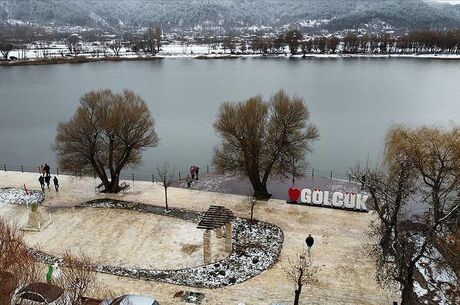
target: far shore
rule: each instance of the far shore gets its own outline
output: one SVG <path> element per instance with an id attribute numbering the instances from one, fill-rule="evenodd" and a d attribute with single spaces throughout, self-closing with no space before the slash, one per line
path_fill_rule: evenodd
<path id="1" fill-rule="evenodd" d="M 132 61 L 148 61 L 166 59 L 178 59 L 185 58 L 202 60 L 219 59 L 257 58 L 280 59 L 328 59 L 351 58 L 382 59 L 391 58 L 424 59 L 453 60 L 460 60 L 460 54 L 313 54 L 301 55 L 273 54 L 190 54 L 145 56 L 116 56 L 90 57 L 83 55 L 68 57 L 57 57 L 33 59 L 25 59 L 4 61 L 0 61 L 0 66 L 17 66 L 40 65 L 65 64 L 74 64 L 96 62 L 109 62 Z"/>

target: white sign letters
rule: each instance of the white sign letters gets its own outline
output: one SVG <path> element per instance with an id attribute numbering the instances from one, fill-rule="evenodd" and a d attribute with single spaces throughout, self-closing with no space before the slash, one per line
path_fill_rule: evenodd
<path id="1" fill-rule="evenodd" d="M 305 189 L 300 190 L 297 188 L 290 188 L 289 193 L 290 203 L 298 203 L 310 205 L 327 207 L 340 208 L 348 210 L 361 211 L 368 211 L 367 207 L 365 203 L 368 197 L 369 196 L 361 194 L 353 193 L 349 193 L 333 192 L 332 194 L 328 191 L 315 190 Z"/>

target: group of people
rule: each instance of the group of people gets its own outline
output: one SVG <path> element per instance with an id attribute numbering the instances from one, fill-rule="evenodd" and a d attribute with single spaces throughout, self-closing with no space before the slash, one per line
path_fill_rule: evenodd
<path id="1" fill-rule="evenodd" d="M 195 180 L 198 180 L 199 171 L 199 167 L 195 165 L 192 165 L 190 168 L 190 174 L 188 174 L 185 180 L 186 180 L 187 186 L 189 188 L 191 187 L 191 183 Z"/>
<path id="2" fill-rule="evenodd" d="M 50 167 L 46 162 L 45 165 L 41 165 L 40 168 L 40 175 L 38 179 L 41 187 L 41 189 L 44 193 L 45 189 L 45 182 L 46 184 L 48 189 L 50 189 L 51 177 L 50 171 Z M 59 191 L 59 183 L 58 179 L 55 175 L 53 181 L 56 193 L 57 192 Z"/>

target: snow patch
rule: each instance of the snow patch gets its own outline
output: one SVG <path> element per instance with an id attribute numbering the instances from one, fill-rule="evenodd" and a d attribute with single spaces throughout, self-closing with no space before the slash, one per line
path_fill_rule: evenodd
<path id="1" fill-rule="evenodd" d="M 27 195 L 25 190 L 16 188 L 0 188 L 0 206 L 3 204 L 11 204 L 24 205 L 39 204 L 44 201 L 45 196 L 42 192 L 38 191 L 29 190 Z"/>

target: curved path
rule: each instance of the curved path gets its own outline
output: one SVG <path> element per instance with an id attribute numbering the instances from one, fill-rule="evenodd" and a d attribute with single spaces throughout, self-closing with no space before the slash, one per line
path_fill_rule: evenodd
<path id="1" fill-rule="evenodd" d="M 250 232 L 247 219 L 237 218 L 233 224 L 233 247 L 229 256 L 222 260 L 211 264 L 175 270 L 161 270 L 142 268 L 134 268 L 94 264 L 93 268 L 99 272 L 103 273 L 146 280 L 152 280 L 174 284 L 196 287 L 209 288 L 223 287 L 243 282 L 259 274 L 269 268 L 276 262 L 281 250 L 283 242 L 283 232 L 278 226 L 265 222 L 258 222 L 253 225 Z M 171 209 L 167 211 L 162 207 L 140 203 L 115 200 L 111 199 L 99 199 L 81 204 L 78 208 L 102 208 L 127 209 L 145 213 L 178 218 L 189 222 L 198 223 L 204 213 L 183 209 Z M 46 263 L 61 262 L 61 259 L 39 250 L 31 248 L 30 250 L 39 261 Z"/>

